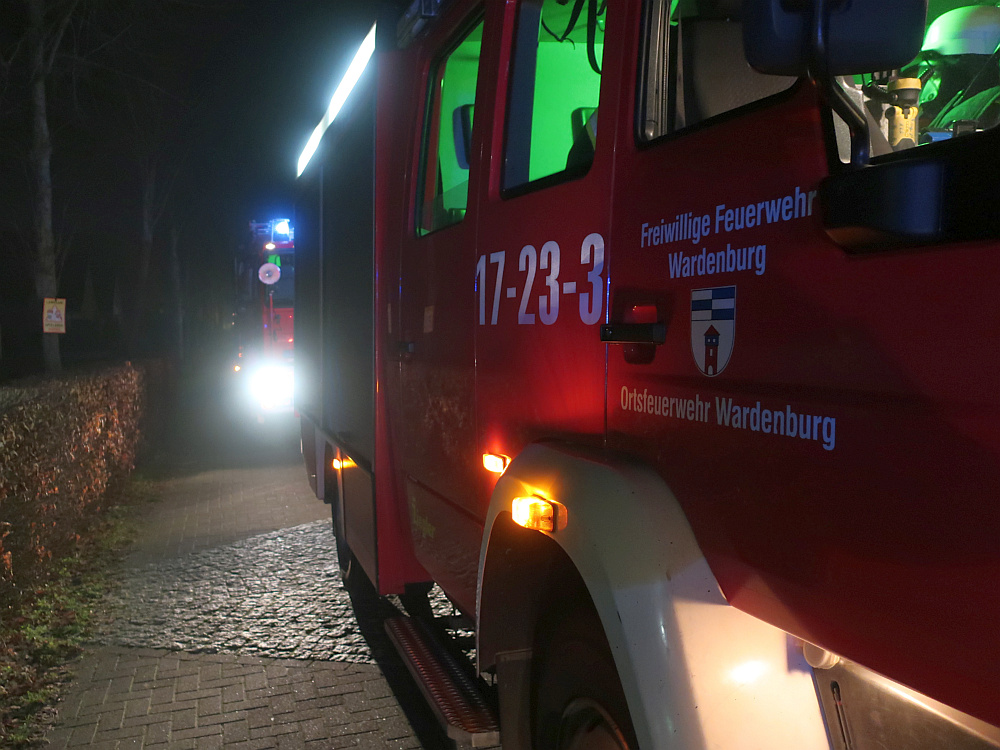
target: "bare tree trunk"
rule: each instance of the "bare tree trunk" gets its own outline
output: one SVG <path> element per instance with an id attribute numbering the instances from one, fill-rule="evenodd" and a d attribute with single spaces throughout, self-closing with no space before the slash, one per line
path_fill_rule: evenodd
<path id="1" fill-rule="evenodd" d="M 137 275 L 129 317 L 126 330 L 126 345 L 131 356 L 136 356 L 143 322 L 146 318 L 147 308 L 147 291 L 159 208 L 157 204 L 157 170 L 155 164 L 146 168 L 143 174 L 141 209 L 141 231 L 138 264 L 136 271 Z"/>
<path id="2" fill-rule="evenodd" d="M 140 295 L 144 295 L 148 279 L 151 262 L 158 209 L 156 200 L 157 188 L 157 170 L 155 165 L 148 168 L 144 176 L 142 203 L 142 224 L 140 270 L 140 276 L 138 284 Z"/>
<path id="3" fill-rule="evenodd" d="M 179 363 L 184 357 L 184 302 L 181 281 L 181 272 L 178 249 L 180 237 L 180 228 L 176 221 L 171 226 L 169 259 L 174 323 L 174 337 L 175 355 Z"/>
<path id="4" fill-rule="evenodd" d="M 32 76 L 31 87 L 33 146 L 29 156 L 30 169 L 34 185 L 33 218 L 35 234 L 35 278 L 36 294 L 40 303 L 47 297 L 56 297 L 58 290 L 58 278 L 53 223 L 51 161 L 52 146 L 48 123 L 46 82 L 48 67 L 46 63 L 45 36 L 45 0 L 28 0 Z M 59 334 L 42 333 L 44 363 L 47 372 L 53 374 L 62 371 L 59 347 Z"/>

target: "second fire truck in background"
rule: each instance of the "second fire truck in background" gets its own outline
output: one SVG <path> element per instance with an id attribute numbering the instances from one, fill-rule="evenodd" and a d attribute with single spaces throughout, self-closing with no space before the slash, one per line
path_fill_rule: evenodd
<path id="1" fill-rule="evenodd" d="M 244 394 L 252 410 L 261 418 L 267 413 L 292 412 L 294 351 L 294 275 L 295 263 L 294 230 L 289 219 L 275 219 L 265 222 L 250 221 L 248 239 L 236 259 L 237 297 L 238 304 L 235 322 L 237 341 L 237 352 L 233 370 L 245 385 Z"/>

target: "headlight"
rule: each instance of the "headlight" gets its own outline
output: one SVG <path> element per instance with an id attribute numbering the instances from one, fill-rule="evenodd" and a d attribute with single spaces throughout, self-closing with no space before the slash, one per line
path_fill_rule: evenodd
<path id="1" fill-rule="evenodd" d="M 268 410 L 291 406 L 294 393 L 294 375 L 292 366 L 273 364 L 268 364 L 255 369 L 248 381 L 250 396 L 259 404 L 262 409 Z"/>

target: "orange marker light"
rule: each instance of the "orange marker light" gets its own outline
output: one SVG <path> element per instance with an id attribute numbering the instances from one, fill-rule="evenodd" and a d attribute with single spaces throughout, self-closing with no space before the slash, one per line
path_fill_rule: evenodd
<path id="1" fill-rule="evenodd" d="M 355 462 L 349 458 L 340 459 L 336 458 L 332 460 L 332 468 L 336 470 L 340 470 L 350 468 L 356 466 Z"/>
<path id="2" fill-rule="evenodd" d="M 510 462 L 510 457 L 501 454 L 483 453 L 483 464 L 487 471 L 497 474 L 503 474 Z"/>
<path id="3" fill-rule="evenodd" d="M 512 514 L 514 522 L 526 528 L 550 532 L 563 529 L 567 523 L 567 515 L 565 507 L 559 503 L 535 496 L 514 498 L 512 504 Z"/>

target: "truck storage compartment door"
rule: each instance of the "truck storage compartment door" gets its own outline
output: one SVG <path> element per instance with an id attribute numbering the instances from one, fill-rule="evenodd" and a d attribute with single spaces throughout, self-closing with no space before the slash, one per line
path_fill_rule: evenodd
<path id="1" fill-rule="evenodd" d="M 315 420 L 323 439 L 331 440 L 352 463 L 343 483 L 344 526 L 347 541 L 371 579 L 377 580 L 377 549 L 372 490 L 372 473 L 375 462 L 374 290 L 374 195 L 376 66 L 374 62 L 367 67 L 323 141 L 300 184 L 299 211 L 302 217 L 302 261 L 296 282 L 301 291 L 297 321 L 301 355 L 299 404 L 310 420 Z"/>

